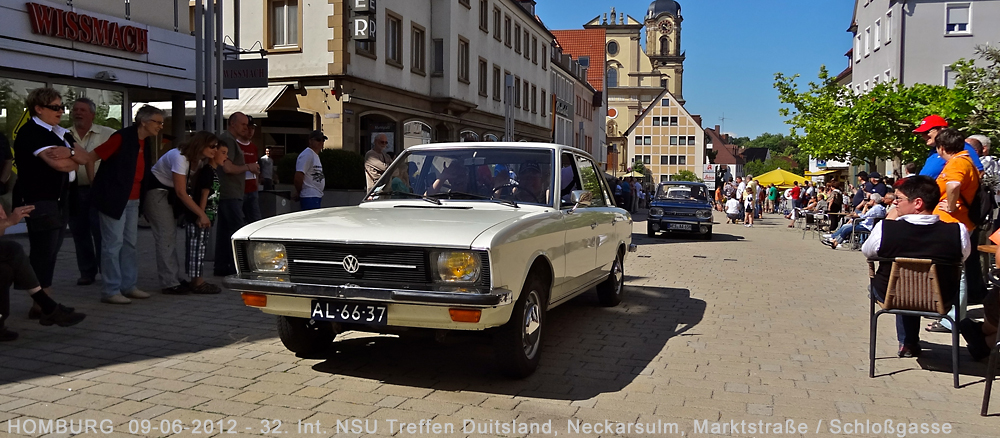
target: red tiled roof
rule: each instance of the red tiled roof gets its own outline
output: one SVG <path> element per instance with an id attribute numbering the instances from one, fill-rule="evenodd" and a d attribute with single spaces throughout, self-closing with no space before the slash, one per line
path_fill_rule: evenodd
<path id="1" fill-rule="evenodd" d="M 603 91 L 603 67 L 606 61 L 605 42 L 605 31 L 602 27 L 597 29 L 559 30 L 551 30 L 564 54 L 571 55 L 575 60 L 582 56 L 589 56 L 590 60 L 587 77 L 588 82 L 598 91 Z"/>

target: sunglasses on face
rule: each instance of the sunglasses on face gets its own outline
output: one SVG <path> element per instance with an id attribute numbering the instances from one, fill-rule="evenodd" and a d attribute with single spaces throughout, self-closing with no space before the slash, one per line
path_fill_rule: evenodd
<path id="1" fill-rule="evenodd" d="M 66 106 L 61 104 L 59 105 L 40 105 L 43 107 L 54 111 L 58 111 L 60 112 L 65 111 L 66 107 Z"/>

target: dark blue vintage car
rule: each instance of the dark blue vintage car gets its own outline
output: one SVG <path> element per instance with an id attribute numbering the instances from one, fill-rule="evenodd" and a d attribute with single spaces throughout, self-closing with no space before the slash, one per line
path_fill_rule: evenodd
<path id="1" fill-rule="evenodd" d="M 647 235 L 653 237 L 659 232 L 676 232 L 702 235 L 707 240 L 711 239 L 713 222 L 713 211 L 707 186 L 703 183 L 697 182 L 673 181 L 660 183 L 657 188 L 655 194 L 651 200 L 647 222 Z"/>

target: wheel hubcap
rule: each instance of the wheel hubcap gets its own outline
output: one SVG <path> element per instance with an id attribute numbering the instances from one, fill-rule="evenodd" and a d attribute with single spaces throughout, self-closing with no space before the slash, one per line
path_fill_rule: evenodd
<path id="1" fill-rule="evenodd" d="M 533 291 L 528 294 L 525 304 L 522 331 L 523 344 L 525 355 L 531 359 L 537 350 L 540 337 L 540 330 L 541 326 L 540 317 L 540 307 L 537 293 Z"/>

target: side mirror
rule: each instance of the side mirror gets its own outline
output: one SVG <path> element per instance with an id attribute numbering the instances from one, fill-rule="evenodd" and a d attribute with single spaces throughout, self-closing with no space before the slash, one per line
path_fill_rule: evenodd
<path id="1" fill-rule="evenodd" d="M 583 207 L 589 207 L 592 203 L 593 196 L 591 192 L 586 190 L 576 190 L 571 192 L 570 201 L 574 206 L 571 212 L 582 206 Z"/>

